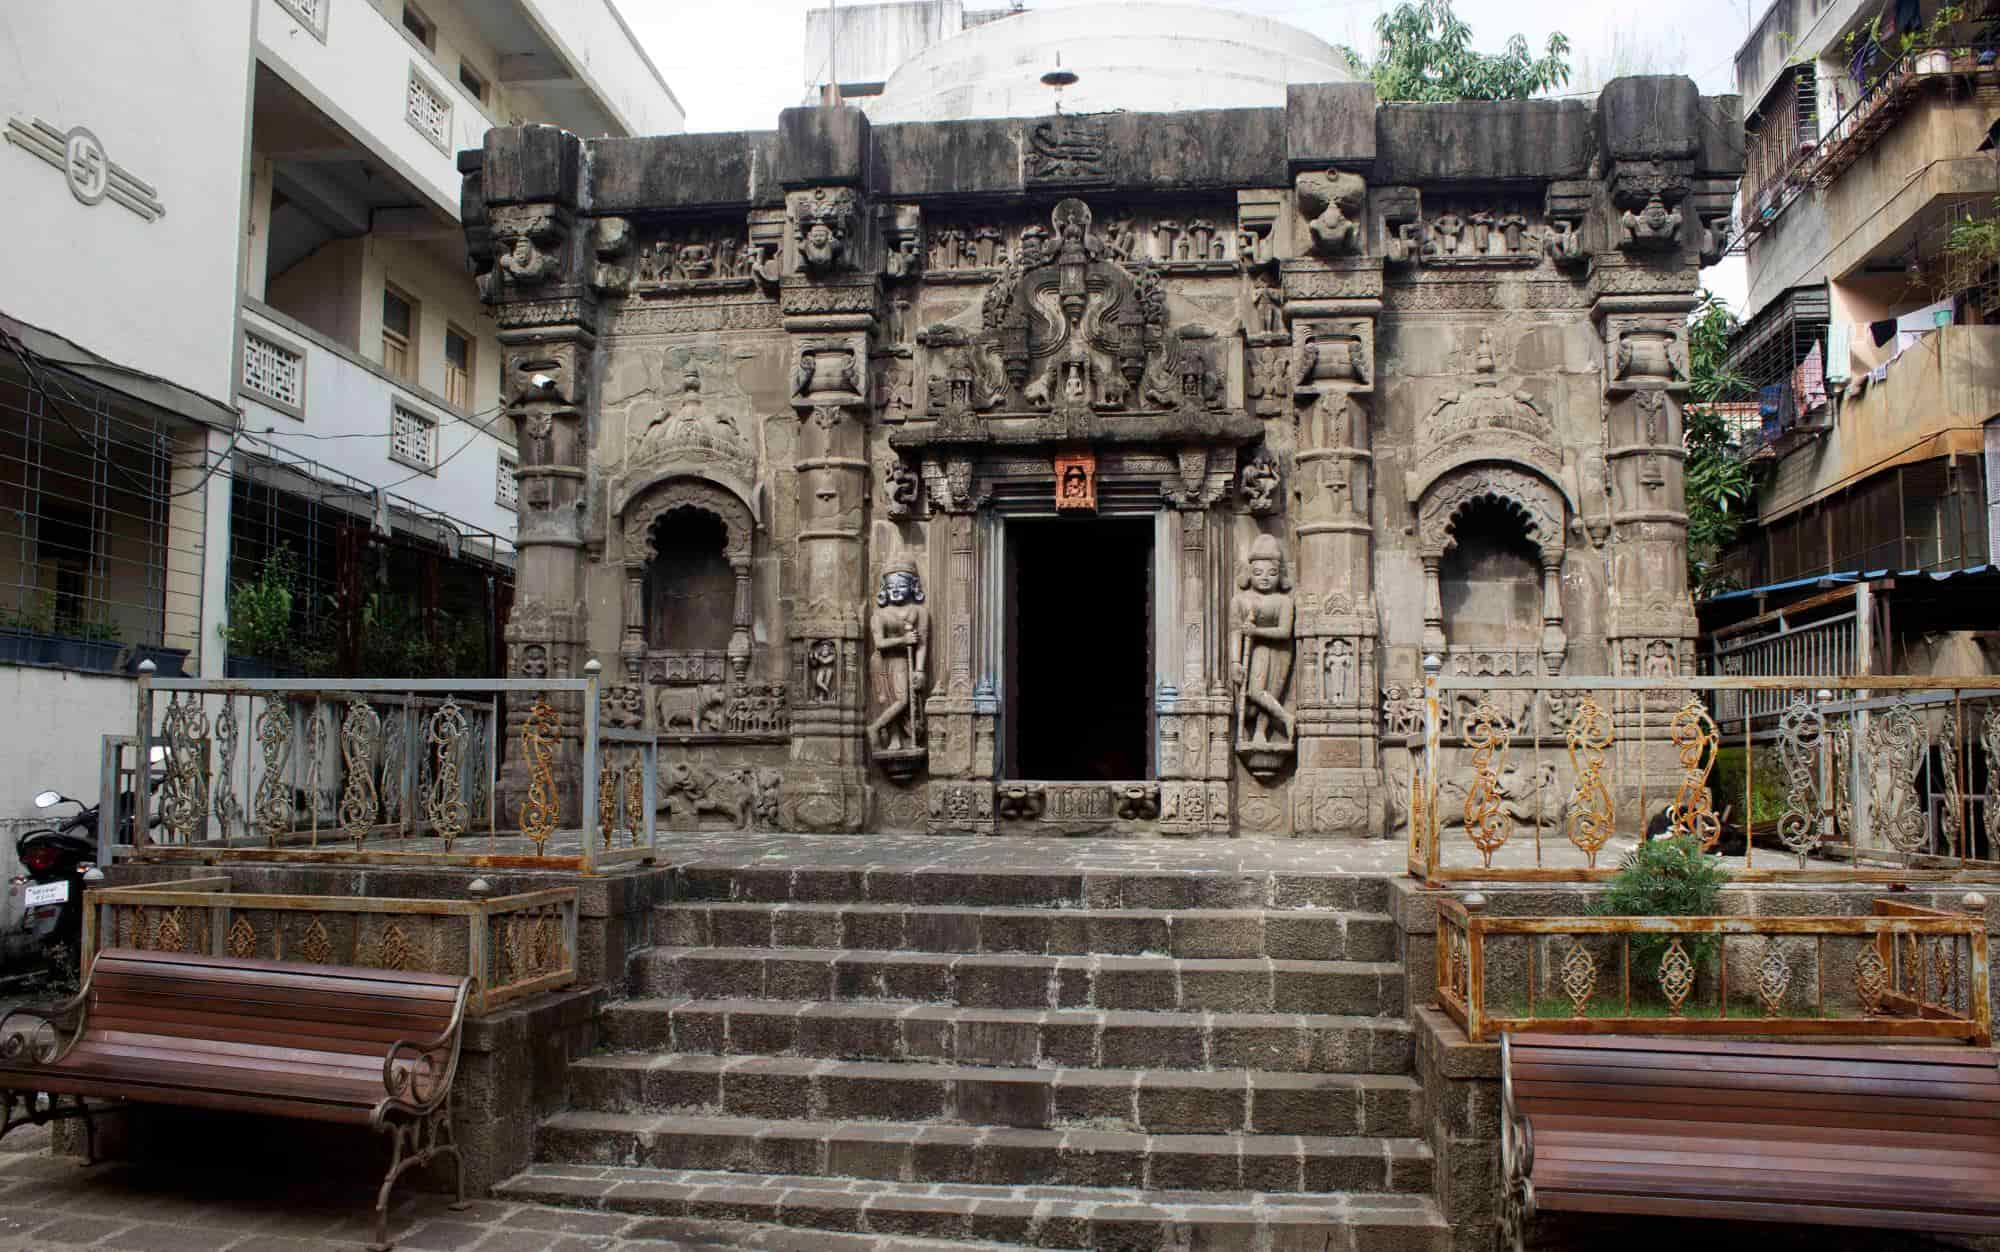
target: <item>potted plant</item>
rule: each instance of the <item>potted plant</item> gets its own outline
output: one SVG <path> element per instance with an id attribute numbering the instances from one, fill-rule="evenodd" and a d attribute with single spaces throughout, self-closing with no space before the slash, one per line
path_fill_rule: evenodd
<path id="1" fill-rule="evenodd" d="M 299 676 L 293 656 L 295 640 L 291 619 L 299 575 L 296 558 L 288 547 L 280 546 L 267 555 L 254 578 L 233 584 L 229 595 L 226 621 L 218 628 L 228 649 L 226 672 L 230 677 L 254 678 Z"/>
<path id="2" fill-rule="evenodd" d="M 110 622 L 89 622 L 57 616 L 52 596 L 43 595 L 34 603 L 12 611 L 0 612 L 0 661 L 86 670 L 114 671 L 120 652 L 120 629 Z"/>

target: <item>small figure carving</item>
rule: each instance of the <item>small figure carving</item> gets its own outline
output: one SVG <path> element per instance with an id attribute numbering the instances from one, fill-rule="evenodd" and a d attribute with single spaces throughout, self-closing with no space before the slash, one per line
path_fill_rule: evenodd
<path id="1" fill-rule="evenodd" d="M 801 267 L 816 278 L 849 266 L 848 239 L 856 204 L 854 192 L 844 188 L 831 191 L 819 187 L 808 197 L 801 195 L 794 205 L 794 233 L 797 240 Z"/>
<path id="2" fill-rule="evenodd" d="M 929 610 L 925 607 L 922 583 L 914 564 L 906 557 L 894 560 L 884 572 L 871 625 L 871 636 L 878 660 L 875 669 L 879 693 L 886 705 L 870 724 L 870 736 L 877 749 L 877 760 L 898 761 L 914 772 L 925 756 L 922 697 L 926 687 L 926 667 L 930 628 Z"/>
<path id="3" fill-rule="evenodd" d="M 1276 459 L 1266 447 L 1260 450 L 1244 467 L 1240 476 L 1240 491 L 1246 507 L 1251 514 L 1261 516 L 1276 512 L 1281 504 L 1282 476 Z"/>
<path id="4" fill-rule="evenodd" d="M 1281 303 L 1273 287 L 1259 282 L 1253 289 L 1251 295 L 1251 328 L 1253 334 L 1282 334 L 1284 329 Z"/>
<path id="5" fill-rule="evenodd" d="M 1039 820 L 1046 811 L 1047 796 L 1044 788 L 1032 785 L 1014 784 L 999 788 L 996 797 L 996 814 L 1001 820 L 1018 821 L 1028 821 Z"/>
<path id="6" fill-rule="evenodd" d="M 1460 254 L 1461 240 L 1465 225 L 1464 219 L 1453 213 L 1447 212 L 1432 221 L 1430 236 L 1424 247 L 1424 254 L 1428 256 L 1451 257 Z"/>
<path id="7" fill-rule="evenodd" d="M 638 730 L 644 725 L 644 689 L 635 683 L 605 687 L 602 698 L 605 724 L 613 728 Z"/>
<path id="8" fill-rule="evenodd" d="M 1328 642 L 1323 658 L 1325 699 L 1331 704 L 1342 705 L 1354 703 L 1357 697 L 1357 685 L 1355 679 L 1355 656 L 1353 643 L 1345 639 L 1334 639 Z"/>
<path id="9" fill-rule="evenodd" d="M 1551 261 L 1559 266 L 1571 265 L 1586 260 L 1581 231 L 1577 229 L 1576 224 L 1568 221 L 1556 221 L 1551 224 L 1543 237 L 1543 251 Z"/>
<path id="10" fill-rule="evenodd" d="M 808 698 L 813 704 L 831 704 L 835 698 L 835 682 L 838 653 L 836 641 L 830 639 L 816 639 L 810 643 L 807 654 Z"/>
<path id="11" fill-rule="evenodd" d="M 1117 787 L 1114 794 L 1115 816 L 1120 821 L 1149 821 L 1157 819 L 1160 814 L 1160 796 L 1158 784 L 1144 783 L 1131 783 Z"/>
<path id="12" fill-rule="evenodd" d="M 1674 678 L 1678 672 L 1673 645 L 1665 640 L 1655 640 L 1648 647 L 1645 662 L 1645 676 L 1653 678 Z"/>
<path id="13" fill-rule="evenodd" d="M 911 517 L 915 510 L 921 482 L 917 473 L 900 459 L 889 464 L 885 470 L 886 514 L 892 520 L 902 520 Z"/>
<path id="14" fill-rule="evenodd" d="M 1292 753 L 1293 718 L 1284 705 L 1293 666 L 1294 602 L 1278 539 L 1268 534 L 1255 539 L 1238 580 L 1240 591 L 1232 600 L 1231 615 L 1234 628 L 1232 680 L 1238 691 L 1238 749 L 1253 774 L 1275 772 Z"/>

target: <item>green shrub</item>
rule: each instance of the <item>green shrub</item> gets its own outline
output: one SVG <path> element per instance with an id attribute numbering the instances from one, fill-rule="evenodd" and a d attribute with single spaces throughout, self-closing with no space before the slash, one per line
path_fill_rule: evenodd
<path id="1" fill-rule="evenodd" d="M 1703 854 L 1695 837 L 1686 835 L 1642 841 L 1622 858 L 1619 868 L 1590 909 L 1592 915 L 1630 917 L 1657 916 L 1710 916 L 1720 914 L 1721 891 L 1730 878 L 1719 857 Z M 1636 935 L 1631 938 L 1632 968 L 1644 985 L 1651 986 L 1670 941 L 1666 936 Z M 1718 952 L 1720 939 L 1714 935 L 1686 939 L 1682 942 L 1698 969 L 1707 966 Z"/>
<path id="2" fill-rule="evenodd" d="M 231 654 L 279 663 L 291 660 L 295 642 L 292 617 L 300 576 L 297 559 L 288 546 L 278 546 L 266 556 L 253 580 L 235 582 L 228 596 L 227 619 L 220 629 Z"/>
<path id="3" fill-rule="evenodd" d="M 1786 790 L 1783 775 L 1775 753 L 1767 749 L 1758 749 L 1751 754 L 1741 747 L 1720 749 L 1710 781 L 1712 804 L 1717 813 L 1730 808 L 1732 822 L 1773 822 L 1785 812 Z M 1755 788 L 1748 800 L 1749 813 L 1745 813 L 1745 775 Z"/>

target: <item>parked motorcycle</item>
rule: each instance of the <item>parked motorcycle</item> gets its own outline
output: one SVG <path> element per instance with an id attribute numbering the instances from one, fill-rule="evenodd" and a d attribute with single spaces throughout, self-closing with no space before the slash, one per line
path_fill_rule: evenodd
<path id="1" fill-rule="evenodd" d="M 48 810 L 67 803 L 78 810 L 57 825 L 26 830 L 16 841 L 16 855 L 23 872 L 11 881 L 8 915 L 19 922 L 0 935 L 0 966 L 15 972 L 34 966 L 75 967 L 81 948 L 83 890 L 98 860 L 100 808 L 46 789 L 33 797 L 37 809 Z M 135 796 L 128 790 L 119 794 L 113 831 L 115 842 L 128 844 Z M 151 751 L 149 793 L 157 792 L 165 778 L 166 747 L 157 746 Z M 162 821 L 156 810 L 148 825 L 158 827 Z"/>

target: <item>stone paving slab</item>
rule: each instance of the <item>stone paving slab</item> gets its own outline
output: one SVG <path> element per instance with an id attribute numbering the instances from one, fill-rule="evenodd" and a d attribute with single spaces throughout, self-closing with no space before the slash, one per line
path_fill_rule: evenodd
<path id="1" fill-rule="evenodd" d="M 0 1148 L 0 1252 L 43 1252 L 54 1249 L 89 1248 L 139 1252 L 352 1252 L 372 1237 L 374 1190 L 266 1177 L 226 1168 L 179 1172 L 109 1163 L 90 1167 L 49 1153 L 47 1129 L 11 1133 Z M 750 1248 L 770 1252 L 973 1252 L 973 1244 L 572 1210 L 496 1199 L 474 1199 L 462 1213 L 449 1210 L 449 1196 L 400 1192 L 392 1204 L 389 1236 L 406 1252 L 718 1252 Z M 310 1164 L 301 1162 L 299 1176 L 309 1175 Z"/>

